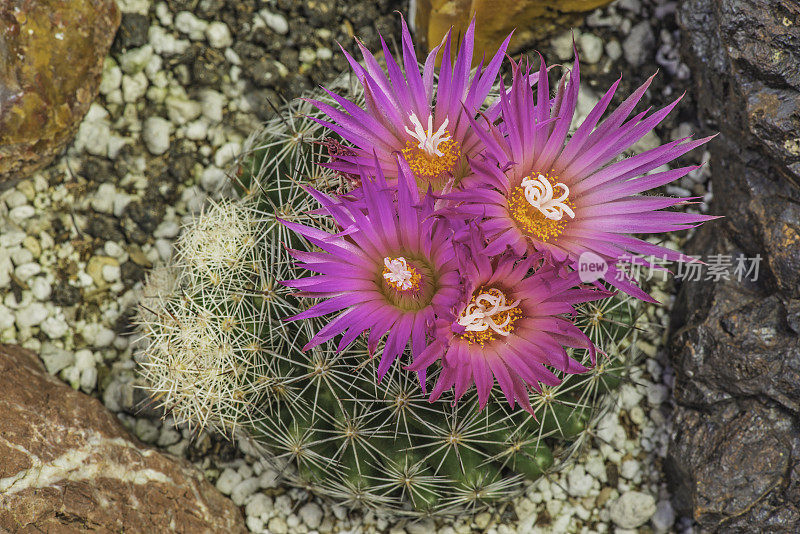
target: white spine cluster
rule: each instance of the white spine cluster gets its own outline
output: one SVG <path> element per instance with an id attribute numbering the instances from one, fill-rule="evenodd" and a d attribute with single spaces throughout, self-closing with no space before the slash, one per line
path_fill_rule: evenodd
<path id="1" fill-rule="evenodd" d="M 157 269 L 149 278 L 144 291 L 139 318 L 140 328 L 148 343 L 142 368 L 153 397 L 172 413 L 176 421 L 201 428 L 210 427 L 230 435 L 242 422 L 254 417 L 252 407 L 260 404 L 269 396 L 274 374 L 272 347 L 264 347 L 260 334 L 266 304 L 263 299 L 252 299 L 264 279 L 264 249 L 256 239 L 266 231 L 265 223 L 254 218 L 253 211 L 239 203 L 221 203 L 212 206 L 190 223 L 178 242 L 176 263 Z"/>

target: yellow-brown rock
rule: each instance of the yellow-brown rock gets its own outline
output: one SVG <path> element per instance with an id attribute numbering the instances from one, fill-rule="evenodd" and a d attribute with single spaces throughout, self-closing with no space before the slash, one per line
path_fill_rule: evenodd
<path id="1" fill-rule="evenodd" d="M 44 166 L 71 140 L 81 120 L 97 93 L 104 59 L 120 23 L 120 13 L 115 0 L 0 0 L 0 189 Z"/>
<path id="2" fill-rule="evenodd" d="M 474 64 L 485 54 L 490 57 L 510 32 L 516 29 L 509 51 L 538 42 L 578 23 L 583 13 L 610 3 L 612 0 L 416 0 L 416 11 L 415 20 L 418 39 L 429 49 L 437 45 L 450 27 L 454 27 L 454 35 L 463 34 L 474 15 L 477 21 L 474 54 Z"/>

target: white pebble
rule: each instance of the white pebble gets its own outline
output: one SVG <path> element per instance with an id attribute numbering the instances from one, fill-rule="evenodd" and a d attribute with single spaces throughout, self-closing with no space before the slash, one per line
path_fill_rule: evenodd
<path id="1" fill-rule="evenodd" d="M 300 50 L 298 58 L 301 63 L 313 63 L 316 58 L 316 53 L 312 48 L 305 47 Z"/>
<path id="2" fill-rule="evenodd" d="M 619 391 L 619 398 L 620 404 L 624 409 L 629 410 L 638 405 L 641 400 L 642 400 L 643 396 L 638 386 L 628 384 L 624 384 Z"/>
<path id="3" fill-rule="evenodd" d="M 262 489 L 266 489 L 273 488 L 277 487 L 277 483 L 279 475 L 276 471 L 269 467 L 266 467 L 259 477 L 259 484 Z"/>
<path id="4" fill-rule="evenodd" d="M 120 245 L 113 241 L 107 241 L 104 245 L 104 250 L 107 255 L 118 259 L 125 256 L 126 252 Z"/>
<path id="5" fill-rule="evenodd" d="M 222 170 L 215 166 L 211 166 L 203 170 L 200 179 L 200 184 L 203 189 L 208 192 L 211 193 L 218 191 L 228 180 L 226 173 Z"/>
<path id="6" fill-rule="evenodd" d="M 12 228 L 2 228 L 0 232 L 0 248 L 10 248 L 20 244 L 23 242 L 27 234 L 20 230 L 16 230 Z M 4 258 L 4 251 L 0 250 L 0 258 Z"/>
<path id="7" fill-rule="evenodd" d="M 198 18 L 193 14 L 187 11 L 181 11 L 175 16 L 174 23 L 175 28 L 187 35 L 193 40 L 199 40 L 204 38 L 205 32 L 208 26 L 207 22 Z"/>
<path id="8" fill-rule="evenodd" d="M 82 349 L 75 352 L 75 366 L 78 370 L 82 371 L 86 369 L 93 368 L 95 367 L 95 359 L 93 354 L 90 350 L 86 349 Z"/>
<path id="9" fill-rule="evenodd" d="M 141 97 L 145 95 L 149 82 L 144 72 L 139 72 L 133 75 L 124 75 L 122 81 L 122 88 L 123 100 L 128 103 L 132 103 L 141 99 Z"/>
<path id="10" fill-rule="evenodd" d="M 33 262 L 34 257 L 31 251 L 25 248 L 19 248 L 11 251 L 11 258 L 12 262 L 16 265 L 20 265 L 28 263 Z"/>
<path id="11" fill-rule="evenodd" d="M 634 406 L 628 410 L 629 417 L 633 423 L 639 426 L 643 425 L 646 419 L 646 415 L 643 409 L 639 406 Z"/>
<path id="12" fill-rule="evenodd" d="M 684 197 L 688 197 L 692 196 L 691 191 L 685 188 L 674 185 L 666 185 L 666 191 L 668 195 Z"/>
<path id="13" fill-rule="evenodd" d="M 323 510 L 315 503 L 309 502 L 298 511 L 299 516 L 310 529 L 317 529 L 320 525 L 323 518 Z"/>
<path id="14" fill-rule="evenodd" d="M 51 374 L 55 374 L 74 364 L 74 358 L 73 354 L 49 342 L 45 342 L 42 346 L 40 353 L 43 362 L 47 370 Z"/>
<path id="15" fill-rule="evenodd" d="M 99 89 L 100 93 L 104 95 L 107 95 L 120 87 L 122 76 L 122 71 L 119 66 L 117 66 L 111 58 L 107 58 L 105 64 L 102 78 Z"/>
<path id="16" fill-rule="evenodd" d="M 183 97 L 173 96 L 168 96 L 165 100 L 168 116 L 173 123 L 180 125 L 184 124 L 197 118 L 201 112 L 201 104 Z"/>
<path id="17" fill-rule="evenodd" d="M 576 42 L 580 39 L 580 34 L 576 32 L 567 31 L 552 39 L 551 43 L 558 58 L 563 61 L 571 59 L 573 56 L 573 35 Z"/>
<path id="18" fill-rule="evenodd" d="M 25 282 L 42 271 L 42 266 L 34 262 L 30 262 L 19 265 L 14 271 L 15 275 L 20 281 Z"/>
<path id="19" fill-rule="evenodd" d="M 243 506 L 247 497 L 251 495 L 260 488 L 258 478 L 252 477 L 242 481 L 234 487 L 231 494 L 231 498 L 237 506 Z"/>
<path id="20" fill-rule="evenodd" d="M 111 214 L 113 211 L 114 199 L 117 193 L 117 191 L 114 185 L 109 183 L 104 183 L 99 186 L 90 203 L 93 209 L 99 213 Z"/>
<path id="21" fill-rule="evenodd" d="M 96 333 L 94 341 L 94 345 L 98 347 L 108 347 L 115 341 L 116 335 L 114 331 L 108 328 L 104 327 L 100 327 Z"/>
<path id="22" fill-rule="evenodd" d="M 148 33 L 148 38 L 155 52 L 162 56 L 167 55 L 172 55 L 181 54 L 189 48 L 190 41 L 178 39 L 169 33 L 163 28 L 159 26 L 151 26 Z"/>
<path id="23" fill-rule="evenodd" d="M 150 152 L 155 155 L 160 155 L 165 153 L 169 148 L 170 142 L 169 138 L 172 126 L 166 119 L 154 116 L 149 118 L 145 121 L 142 133 L 142 137 L 145 144 Z"/>
<path id="24" fill-rule="evenodd" d="M 52 292 L 52 288 L 50 283 L 43 277 L 36 277 L 29 285 L 32 293 L 35 298 L 41 301 L 45 301 L 49 299 Z"/>
<path id="25" fill-rule="evenodd" d="M 615 61 L 621 57 L 623 53 L 621 45 L 618 41 L 614 39 L 605 44 L 605 49 L 606 55 L 613 61 Z"/>
<path id="26" fill-rule="evenodd" d="M 51 340 L 59 339 L 66 335 L 69 329 L 69 327 L 66 322 L 62 317 L 57 316 L 55 317 L 49 317 L 41 323 L 41 331 L 45 333 Z"/>
<path id="27" fill-rule="evenodd" d="M 202 208 L 206 200 L 206 196 L 202 191 L 199 186 L 194 185 L 182 191 L 181 200 L 186 203 L 186 208 L 189 213 L 198 213 Z M 156 244 L 158 244 L 157 240 Z"/>
<path id="28" fill-rule="evenodd" d="M 596 479 L 600 480 L 601 482 L 605 482 L 607 478 L 605 464 L 599 455 L 593 454 L 588 457 L 585 462 L 585 468 L 586 472 Z"/>
<path id="29" fill-rule="evenodd" d="M 202 112 L 203 116 L 212 124 L 215 124 L 221 122 L 223 118 L 223 111 L 226 101 L 225 96 L 217 91 L 211 90 L 205 90 L 200 96 Z"/>
<path id="30" fill-rule="evenodd" d="M 650 384 L 647 388 L 647 395 L 648 403 L 654 406 L 658 406 L 664 403 L 667 399 L 669 394 L 669 390 L 665 385 L 661 384 Z"/>
<path id="31" fill-rule="evenodd" d="M 33 216 L 35 213 L 34 207 L 26 204 L 27 205 L 18 206 L 10 210 L 9 214 L 9 218 L 13 221 L 18 223 Z"/>
<path id="32" fill-rule="evenodd" d="M 109 265 L 111 264 L 102 266 L 102 276 L 105 281 L 112 283 L 120 279 L 121 277 L 121 267 L 118 265 Z"/>
<path id="33" fill-rule="evenodd" d="M 603 51 L 603 42 L 601 38 L 591 33 L 583 33 L 578 40 L 581 52 L 581 59 L 585 62 L 591 64 L 597 63 L 601 59 Z"/>
<path id="34" fill-rule="evenodd" d="M 656 531 L 660 533 L 665 533 L 670 531 L 675 522 L 675 512 L 669 500 L 662 500 L 657 504 L 655 512 L 651 520 Z"/>
<path id="35" fill-rule="evenodd" d="M 22 328 L 36 326 L 46 319 L 48 312 L 44 305 L 38 302 L 34 302 L 25 307 L 18 310 L 15 314 L 17 327 Z"/>
<path id="36" fill-rule="evenodd" d="M 177 222 L 169 220 L 165 220 L 156 228 L 153 234 L 155 238 L 163 238 L 170 239 L 176 237 L 180 231 L 180 227 Z"/>
<path id="37" fill-rule="evenodd" d="M 199 119 L 188 123 L 185 127 L 184 132 L 185 137 L 191 140 L 195 140 L 196 141 L 200 140 L 205 139 L 208 131 L 208 125 L 203 119 Z"/>
<path id="38" fill-rule="evenodd" d="M 229 29 L 227 25 L 218 21 L 209 23 L 205 31 L 205 35 L 210 45 L 215 48 L 225 48 L 230 46 L 234 43 Z"/>
<path id="39" fill-rule="evenodd" d="M 12 327 L 14 324 L 14 316 L 9 308 L 6 307 L 2 304 L 0 304 L 0 333 L 5 330 Z"/>
<path id="40" fill-rule="evenodd" d="M 255 533 L 260 533 L 264 531 L 264 523 L 259 517 L 251 516 L 247 516 L 246 521 L 246 525 L 249 531 Z"/>
<path id="41" fill-rule="evenodd" d="M 594 479 L 587 473 L 582 465 L 577 465 L 567 474 L 568 490 L 569 494 L 576 497 L 583 497 L 587 495 L 591 489 Z"/>
<path id="42" fill-rule="evenodd" d="M 272 499 L 264 493 L 256 493 L 248 502 L 245 507 L 245 512 L 247 516 L 258 517 L 267 516 L 271 513 L 273 506 Z"/>
<path id="43" fill-rule="evenodd" d="M 620 469 L 620 475 L 624 478 L 629 480 L 633 480 L 641 471 L 641 467 L 638 461 L 631 459 L 622 462 Z"/>
<path id="44" fill-rule="evenodd" d="M 76 148 L 82 148 L 91 154 L 104 157 L 107 156 L 108 148 L 108 141 L 110 137 L 110 124 L 108 119 L 109 115 L 107 111 L 97 103 L 93 103 L 80 125 L 75 143 Z"/>
<path id="45" fill-rule="evenodd" d="M 13 271 L 13 266 L 10 258 L 6 257 L 0 257 L 0 288 L 4 288 L 8 287 L 11 281 L 11 276 L 10 276 Z"/>
<path id="46" fill-rule="evenodd" d="M 220 147 L 216 152 L 214 158 L 215 165 L 220 168 L 224 167 L 238 155 L 241 150 L 241 144 L 237 142 L 228 142 Z"/>
<path id="47" fill-rule="evenodd" d="M 119 68 L 127 74 L 133 75 L 143 71 L 150 61 L 155 57 L 153 47 L 149 45 L 144 45 L 143 47 L 128 50 L 119 56 Z"/>
<path id="48" fill-rule="evenodd" d="M 282 517 L 278 516 L 271 519 L 268 524 L 268 528 L 271 534 L 288 534 L 288 527 L 285 521 Z"/>
<path id="49" fill-rule="evenodd" d="M 230 495 L 237 484 L 243 479 L 235 470 L 229 468 L 225 468 L 217 481 L 216 486 L 220 492 L 226 495 Z"/>
<path id="50" fill-rule="evenodd" d="M 93 391 L 97 383 L 98 373 L 96 368 L 92 367 L 84 370 L 81 374 L 80 379 L 80 387 L 85 393 L 89 393 Z"/>
<path id="51" fill-rule="evenodd" d="M 617 525 L 623 528 L 632 529 L 636 528 L 642 525 L 652 517 L 656 510 L 655 499 L 650 495 L 636 491 L 628 491 L 612 502 L 609 506 L 609 514 L 612 521 Z"/>
<path id="52" fill-rule="evenodd" d="M 283 15 L 270 12 L 266 9 L 262 9 L 259 13 L 259 15 L 263 20 L 265 24 L 278 34 L 284 35 L 288 33 L 289 28 L 287 20 Z"/>
<path id="53" fill-rule="evenodd" d="M 174 20 L 172 13 L 167 5 L 163 2 L 159 2 L 156 6 L 155 12 L 158 19 L 162 26 L 168 27 L 172 25 Z"/>
<path id="54" fill-rule="evenodd" d="M 169 240 L 163 239 L 156 239 L 154 243 L 155 248 L 157 251 L 160 259 L 164 261 L 168 261 L 172 255 L 172 244 Z"/>

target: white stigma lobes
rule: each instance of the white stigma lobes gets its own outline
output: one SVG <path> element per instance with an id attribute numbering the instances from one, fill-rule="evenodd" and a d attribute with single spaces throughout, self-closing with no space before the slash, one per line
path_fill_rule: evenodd
<path id="1" fill-rule="evenodd" d="M 383 275 L 384 278 L 402 290 L 407 290 L 413 287 L 412 279 L 413 275 L 412 271 L 409 269 L 405 258 L 401 257 L 394 259 L 385 256 L 384 260 L 384 264 L 387 271 Z"/>
<path id="2" fill-rule="evenodd" d="M 489 292 L 484 292 L 475 297 L 473 302 L 467 305 L 458 320 L 458 324 L 465 327 L 466 331 L 478 332 L 485 331 L 490 328 L 496 333 L 506 337 L 510 334 L 505 329 L 512 320 L 511 314 L 507 314 L 506 318 L 501 324 L 497 324 L 494 320 L 494 315 L 514 309 L 520 303 L 519 299 L 510 304 L 506 304 L 506 296 L 500 291 L 492 288 Z"/>
<path id="3" fill-rule="evenodd" d="M 434 156 L 442 157 L 444 154 L 438 148 L 441 143 L 450 139 L 450 135 L 446 135 L 446 128 L 449 122 L 447 117 L 434 134 L 433 129 L 433 117 L 429 114 L 428 121 L 428 127 L 426 131 L 416 114 L 412 113 L 410 119 L 414 126 L 413 131 L 406 126 L 405 131 L 419 141 L 418 148 L 430 156 Z"/>
<path id="4" fill-rule="evenodd" d="M 575 212 L 564 202 L 568 199 L 569 193 L 569 188 L 564 184 L 559 182 L 554 186 L 540 173 L 536 179 L 529 177 L 524 179 L 521 184 L 524 189 L 524 196 L 531 206 L 537 209 L 547 218 L 551 220 L 561 220 L 565 213 L 571 218 L 575 218 Z M 558 198 L 554 198 L 554 187 L 561 187 L 564 193 Z"/>

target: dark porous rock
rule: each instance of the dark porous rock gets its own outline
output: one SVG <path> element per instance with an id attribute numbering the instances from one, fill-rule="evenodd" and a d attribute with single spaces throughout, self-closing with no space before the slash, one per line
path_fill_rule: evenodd
<path id="1" fill-rule="evenodd" d="M 148 31 L 150 24 L 148 16 L 140 13 L 123 13 L 120 25 L 111 50 L 118 52 L 143 46 L 148 43 Z"/>
<path id="2" fill-rule="evenodd" d="M 7 187 L 50 162 L 72 138 L 98 90 L 104 61 L 120 21 L 120 12 L 114 0 L 76 0 L 68 3 L 52 0 L 29 0 L 24 2 L 0 2 L 0 189 Z"/>
<path id="3" fill-rule="evenodd" d="M 337 19 L 336 7 L 335 3 L 324 0 L 304 0 L 303 5 L 304 14 L 312 26 L 319 27 L 330 25 L 331 21 Z"/>
<path id="4" fill-rule="evenodd" d="M 65 281 L 58 281 L 52 285 L 51 302 L 60 307 L 68 307 L 77 304 L 81 299 L 81 289 L 69 284 Z"/>
<path id="5" fill-rule="evenodd" d="M 87 216 L 86 221 L 85 232 L 89 235 L 104 241 L 109 240 L 120 242 L 124 242 L 123 235 L 117 223 L 117 219 L 108 215 L 94 213 Z"/>
<path id="6" fill-rule="evenodd" d="M 133 201 L 126 206 L 124 213 L 125 217 L 128 217 L 134 221 L 142 231 L 148 234 L 152 234 L 160 223 L 163 217 L 163 213 L 164 207 L 142 201 Z"/>
<path id="7" fill-rule="evenodd" d="M 219 86 L 227 71 L 227 63 L 222 53 L 212 48 L 202 45 L 195 45 L 191 53 L 192 61 L 191 67 L 193 80 L 196 84 L 215 87 Z"/>
<path id="8" fill-rule="evenodd" d="M 728 278 L 683 283 L 673 311 L 672 360 L 676 371 L 675 396 L 677 406 L 666 468 L 673 491 L 675 508 L 681 513 L 692 514 L 703 530 L 731 532 L 800 532 L 800 68 L 800 3 L 762 0 L 689 0 L 682 2 L 679 17 L 683 32 L 683 57 L 693 71 L 700 116 L 721 132 L 709 145 L 714 196 L 710 211 L 726 217 L 704 226 L 686 248 L 708 262 L 710 254 L 719 254 L 732 265 Z M 738 258 L 747 258 L 748 268 L 753 266 L 752 258 L 760 258 L 758 275 L 735 273 Z"/>
<path id="9" fill-rule="evenodd" d="M 710 414 L 695 410 L 678 410 L 674 422 L 677 429 L 670 450 L 671 466 L 681 466 L 684 471 L 671 473 L 673 478 L 683 483 L 672 488 L 678 509 L 693 508 L 695 515 L 708 530 L 719 532 L 798 532 L 800 485 L 796 479 L 792 480 L 792 471 L 797 476 L 797 465 L 800 458 L 800 432 L 795 418 L 784 410 L 758 401 L 759 400 L 721 401 Z"/>
<path id="10" fill-rule="evenodd" d="M 240 511 L 231 501 L 224 497 L 187 461 L 162 454 L 131 437 L 114 416 L 97 400 L 73 390 L 46 372 L 35 354 L 17 347 L 0 344 L 0 467 L 0 532 L 118 532 L 247 533 Z"/>

